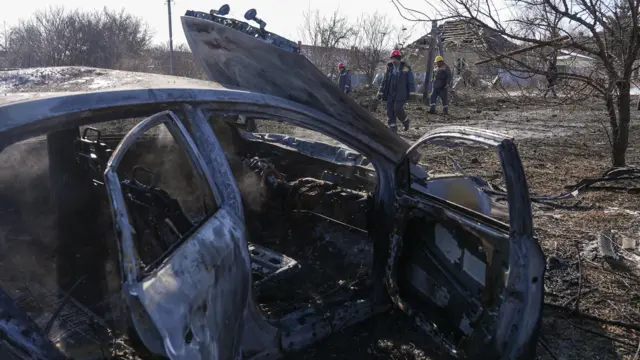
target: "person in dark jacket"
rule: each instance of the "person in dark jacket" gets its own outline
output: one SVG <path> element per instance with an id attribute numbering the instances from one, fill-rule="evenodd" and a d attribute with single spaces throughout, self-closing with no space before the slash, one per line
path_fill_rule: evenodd
<path id="1" fill-rule="evenodd" d="M 444 61 L 443 56 L 436 56 L 435 61 L 437 67 L 434 78 L 430 100 L 430 109 L 428 113 L 435 114 L 436 110 L 437 98 L 440 97 L 443 105 L 443 112 L 446 116 L 448 113 L 448 86 L 451 80 L 452 75 L 449 66 Z"/>
<path id="2" fill-rule="evenodd" d="M 556 89 L 555 89 L 557 82 L 558 72 L 556 67 L 554 63 L 550 61 L 546 74 L 546 78 L 548 83 L 547 88 L 544 94 L 544 98 L 546 98 L 549 92 L 551 92 L 553 97 L 553 98 L 557 98 Z"/>
<path id="3" fill-rule="evenodd" d="M 416 91 L 415 86 L 414 75 L 410 66 L 401 60 L 401 54 L 399 50 L 393 50 L 391 54 L 391 62 L 387 63 L 387 68 L 378 92 L 378 99 L 382 100 L 387 102 L 387 108 L 388 126 L 392 131 L 397 132 L 396 118 L 400 120 L 404 126 L 406 132 L 409 128 L 410 122 L 404 109 L 404 106 L 411 93 Z"/>
<path id="4" fill-rule="evenodd" d="M 343 63 L 339 63 L 338 66 L 339 72 L 340 72 L 338 85 L 342 92 L 346 93 L 350 93 L 351 91 L 351 74 L 349 70 L 347 70 L 347 69 Z"/>

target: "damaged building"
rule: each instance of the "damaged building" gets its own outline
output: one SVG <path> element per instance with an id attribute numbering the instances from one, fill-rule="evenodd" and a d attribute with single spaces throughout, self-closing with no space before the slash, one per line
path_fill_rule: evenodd
<path id="1" fill-rule="evenodd" d="M 514 44 L 503 36 L 488 29 L 464 20 L 450 20 L 438 25 L 436 32 L 442 43 L 443 54 L 442 55 L 451 68 L 454 78 L 461 76 L 467 71 L 481 78 L 490 79 L 498 75 L 499 69 L 492 63 L 475 66 L 477 62 L 516 48 Z M 407 50 L 411 53 L 409 60 L 416 72 L 424 73 L 426 69 L 426 56 L 428 52 L 432 35 L 428 33 L 407 46 Z M 436 41 L 436 53 L 438 53 L 438 46 Z"/>

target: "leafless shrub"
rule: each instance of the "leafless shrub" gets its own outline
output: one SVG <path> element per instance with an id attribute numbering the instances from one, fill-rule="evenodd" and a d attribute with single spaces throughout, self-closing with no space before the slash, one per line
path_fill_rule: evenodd
<path id="1" fill-rule="evenodd" d="M 18 25 L 10 28 L 4 40 L 8 54 L 8 65 L 14 67 L 81 65 L 108 68 L 121 68 L 125 59 L 140 56 L 150 46 L 151 34 L 146 24 L 140 19 L 121 10 L 115 11 L 105 8 L 101 11 L 83 12 L 77 10 L 68 11 L 61 7 L 51 7 L 45 10 L 37 11 L 30 19 L 21 21 Z"/>
<path id="2" fill-rule="evenodd" d="M 200 64 L 196 62 L 189 48 L 186 44 L 174 45 L 173 75 L 201 79 L 207 79 L 207 76 Z M 148 63 L 148 67 L 145 71 L 163 74 L 170 74 L 170 64 L 169 47 L 168 42 L 157 46 L 152 46 L 144 58 Z"/>

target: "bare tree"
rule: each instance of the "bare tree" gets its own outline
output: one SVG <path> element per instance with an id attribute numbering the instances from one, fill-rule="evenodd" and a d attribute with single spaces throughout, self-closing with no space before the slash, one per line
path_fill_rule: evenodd
<path id="1" fill-rule="evenodd" d="M 421 11 L 407 8 L 400 0 L 392 0 L 402 14 L 410 14 L 413 21 L 429 21 L 438 18 L 453 18 L 465 21 L 480 31 L 488 31 L 511 40 L 521 46 L 536 49 L 538 60 L 547 60 L 556 52 L 564 49 L 589 56 L 598 61 L 590 72 L 574 71 L 570 69 L 559 70 L 557 76 L 569 82 L 578 83 L 594 92 L 604 101 L 609 118 L 612 166 L 625 166 L 628 145 L 631 102 L 631 86 L 632 76 L 637 67 L 637 61 L 640 50 L 640 25 L 638 19 L 640 0 L 617 1 L 613 0 L 509 0 L 505 2 L 490 0 L 443 0 L 431 3 L 432 9 Z M 534 74 L 545 74 L 546 68 L 545 61 L 536 61 L 533 51 L 500 54 L 499 63 Z M 426 12 L 437 15 L 427 17 Z M 550 39 L 556 35 L 562 39 Z M 510 10 L 506 17 L 504 9 Z"/>
<path id="2" fill-rule="evenodd" d="M 356 33 L 355 29 L 350 23 L 347 17 L 342 15 L 338 9 L 328 16 L 321 15 L 319 11 L 315 10 L 303 14 L 304 21 L 299 30 L 303 46 L 302 53 L 312 62 L 325 74 L 331 74 L 335 73 L 337 63 L 345 60 L 350 50 L 348 47 L 351 39 Z"/>
<path id="3" fill-rule="evenodd" d="M 394 27 L 392 34 L 393 44 L 393 49 L 401 50 L 406 47 L 408 41 L 412 33 L 412 29 L 408 29 L 403 26 L 398 27 Z"/>
<path id="4" fill-rule="evenodd" d="M 521 17 L 521 20 L 527 19 L 527 21 L 523 21 L 521 26 L 525 32 L 530 37 L 539 38 L 548 40 L 552 40 L 560 37 L 560 31 L 562 24 L 563 17 L 559 14 L 550 10 L 546 4 L 542 4 L 542 6 L 535 4 L 524 4 L 523 7 L 524 13 Z M 554 49 L 549 54 L 548 58 L 544 58 L 550 63 L 556 65 L 558 52 Z"/>
<path id="5" fill-rule="evenodd" d="M 146 24 L 140 19 L 122 11 L 116 12 L 105 8 L 101 11 L 90 12 L 68 11 L 61 7 L 51 7 L 46 10 L 36 12 L 30 19 L 21 21 L 9 30 L 6 50 L 9 54 L 11 66 L 21 67 L 42 66 L 80 65 L 110 68 L 119 68 L 126 57 L 140 56 L 150 45 L 151 35 Z"/>
<path id="6" fill-rule="evenodd" d="M 375 12 L 376 13 L 362 15 L 357 22 L 356 35 L 354 39 L 353 51 L 351 55 L 351 67 L 364 73 L 367 77 L 369 84 L 373 81 L 379 66 L 387 59 L 388 51 L 394 46 L 392 33 L 393 29 L 390 23 L 389 19 L 386 15 Z"/>
<path id="7" fill-rule="evenodd" d="M 110 67 L 119 67 L 122 61 L 126 56 L 133 57 L 141 56 L 150 45 L 151 41 L 151 33 L 146 23 L 139 18 L 127 13 L 123 9 L 118 12 L 104 8 L 101 14 L 102 22 L 100 28 L 101 41 L 102 49 L 105 55 L 104 64 Z"/>

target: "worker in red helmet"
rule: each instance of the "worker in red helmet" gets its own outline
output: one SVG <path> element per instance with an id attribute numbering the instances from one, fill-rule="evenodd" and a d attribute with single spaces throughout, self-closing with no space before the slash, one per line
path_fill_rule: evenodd
<path id="1" fill-rule="evenodd" d="M 338 65 L 338 69 L 340 73 L 339 77 L 339 81 L 338 83 L 339 87 L 343 93 L 350 93 L 351 91 L 351 74 L 350 72 L 343 63 L 339 63 Z"/>
<path id="2" fill-rule="evenodd" d="M 408 131 L 410 123 L 404 108 L 405 104 L 409 97 L 410 93 L 415 92 L 415 88 L 414 75 L 410 66 L 406 63 L 402 61 L 402 56 L 399 50 L 393 50 L 391 54 L 391 61 L 387 64 L 387 68 L 377 95 L 379 99 L 387 102 L 387 110 L 388 126 L 392 131 L 397 132 L 396 118 L 400 120 L 404 126 L 404 131 Z"/>

